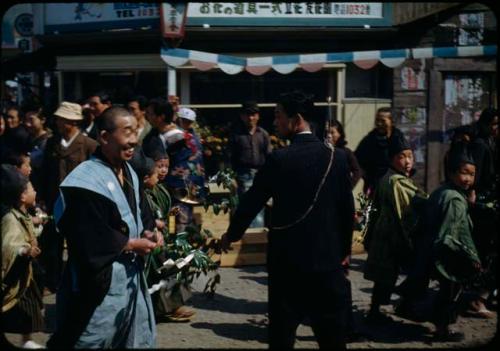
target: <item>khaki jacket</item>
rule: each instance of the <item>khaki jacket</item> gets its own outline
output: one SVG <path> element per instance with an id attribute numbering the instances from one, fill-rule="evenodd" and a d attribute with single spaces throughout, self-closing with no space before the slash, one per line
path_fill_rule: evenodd
<path id="1" fill-rule="evenodd" d="M 30 216 L 25 214 L 15 209 L 13 209 L 2 217 L 1 225 L 2 245 L 2 270 L 1 272 L 3 297 L 2 306 L 2 313 L 15 306 L 33 279 L 32 265 L 28 257 L 18 255 L 19 251 L 22 247 L 31 248 L 32 243 L 36 242 L 34 231 L 34 227 Z M 15 264 L 16 269 L 9 275 Z"/>

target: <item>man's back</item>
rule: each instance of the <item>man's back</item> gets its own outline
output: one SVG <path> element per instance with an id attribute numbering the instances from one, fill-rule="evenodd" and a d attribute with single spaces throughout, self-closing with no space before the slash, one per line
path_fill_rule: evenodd
<path id="1" fill-rule="evenodd" d="M 296 135 L 289 147 L 273 152 L 257 175 L 252 188 L 243 197 L 234 218 L 240 218 L 238 211 L 245 214 L 243 220 L 232 223 L 228 231 L 231 236 L 242 232 L 248 218 L 253 219 L 252 215 L 258 211 L 269 197 L 273 197 L 273 208 L 271 214 L 272 227 L 269 234 L 268 263 L 270 269 L 279 267 L 304 271 L 318 271 L 338 269 L 342 259 L 350 253 L 354 208 L 346 156 L 344 151 L 336 149 L 331 169 L 311 211 L 303 220 L 292 226 L 287 226 L 304 215 L 313 202 L 319 186 L 329 166 L 331 151 L 312 134 Z"/>

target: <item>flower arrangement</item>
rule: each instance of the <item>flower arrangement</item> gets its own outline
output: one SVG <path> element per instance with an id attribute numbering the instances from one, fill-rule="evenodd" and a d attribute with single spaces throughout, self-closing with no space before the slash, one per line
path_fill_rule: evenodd
<path id="1" fill-rule="evenodd" d="M 221 125 L 216 126 L 212 127 L 207 126 L 199 127 L 196 131 L 200 137 L 200 140 L 203 146 L 204 150 L 205 156 L 210 157 L 224 157 L 227 152 L 229 141 L 229 132 L 227 128 Z"/>

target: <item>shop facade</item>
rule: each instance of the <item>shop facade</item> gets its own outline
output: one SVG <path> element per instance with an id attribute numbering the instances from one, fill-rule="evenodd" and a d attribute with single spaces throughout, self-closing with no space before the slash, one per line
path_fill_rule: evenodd
<path id="1" fill-rule="evenodd" d="M 262 125 L 271 131 L 274 105 L 279 93 L 293 89 L 300 89 L 314 94 L 319 113 L 338 119 L 344 123 L 352 150 L 372 127 L 375 111 L 381 106 L 393 106 L 397 124 L 406 132 L 416 152 L 418 173 L 417 181 L 428 189 L 433 189 L 442 177 L 440 166 L 449 130 L 458 124 L 457 116 L 466 108 L 472 115 L 487 105 L 496 106 L 496 55 L 464 57 L 407 57 L 398 65 L 388 66 L 381 60 L 347 60 L 322 64 L 319 69 L 301 64 L 289 72 L 284 73 L 272 68 L 260 74 L 245 68 L 236 74 L 228 74 L 220 65 L 189 59 L 185 64 L 175 67 L 174 78 L 167 72 L 172 69 L 161 56 L 162 49 L 175 47 L 210 54 L 243 58 L 249 62 L 283 56 L 380 51 L 413 48 L 452 47 L 495 44 L 496 27 L 491 10 L 483 6 L 469 7 L 455 3 L 245 3 L 212 2 L 208 3 L 189 3 L 184 38 L 176 43 L 165 41 L 161 36 L 159 3 L 85 3 L 33 4 L 35 38 L 54 55 L 56 64 L 50 73 L 51 88 L 59 100 L 78 100 L 97 90 L 106 89 L 112 92 L 115 103 L 125 103 L 127 98 L 137 93 L 150 97 L 167 95 L 173 90 L 180 98 L 181 104 L 197 109 L 200 118 L 210 124 L 226 124 L 238 118 L 238 108 L 245 99 L 256 100 L 261 107 Z M 440 96 L 453 97 L 452 86 L 467 87 L 473 101 L 454 103 Z M 478 88 L 482 90 L 481 98 L 476 98 Z"/>

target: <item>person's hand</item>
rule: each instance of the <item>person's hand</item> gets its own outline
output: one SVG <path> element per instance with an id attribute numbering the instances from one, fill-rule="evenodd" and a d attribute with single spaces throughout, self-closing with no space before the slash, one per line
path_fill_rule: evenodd
<path id="1" fill-rule="evenodd" d="M 483 270 L 481 264 L 478 262 L 474 262 L 473 265 L 474 269 L 478 271 L 478 272 L 482 272 Z"/>
<path id="2" fill-rule="evenodd" d="M 473 205 L 474 203 L 475 205 L 476 199 L 476 192 L 473 188 L 469 193 L 467 199 L 469 203 Z"/>
<path id="3" fill-rule="evenodd" d="M 146 238 L 141 238 L 137 239 L 129 239 L 124 249 L 126 251 L 132 251 L 142 256 L 148 254 L 156 247 L 156 243 L 155 243 L 150 240 Z"/>
<path id="4" fill-rule="evenodd" d="M 347 277 L 349 274 L 349 270 L 350 256 L 346 256 L 342 261 L 341 263 L 342 267 L 344 269 L 344 273 Z"/>
<path id="5" fill-rule="evenodd" d="M 33 245 L 27 250 L 26 255 L 27 256 L 34 258 L 38 256 L 41 252 L 41 251 L 38 247 L 38 246 Z"/>
<path id="6" fill-rule="evenodd" d="M 166 226 L 165 221 L 158 219 L 156 219 L 155 221 L 156 229 L 157 227 L 160 231 L 161 230 Z"/>
<path id="7" fill-rule="evenodd" d="M 41 224 L 43 224 L 43 222 L 42 218 L 37 215 L 33 216 L 31 216 L 32 222 L 35 227 Z"/>
<path id="8" fill-rule="evenodd" d="M 162 234 L 156 228 L 153 232 L 148 230 L 145 230 L 143 233 L 144 237 L 149 240 L 156 244 L 155 248 L 161 246 L 163 246 L 164 242 L 164 240 Z"/>
<path id="9" fill-rule="evenodd" d="M 169 212 L 169 215 L 175 216 L 180 212 L 180 208 L 177 206 L 175 206 L 171 208 Z"/>

